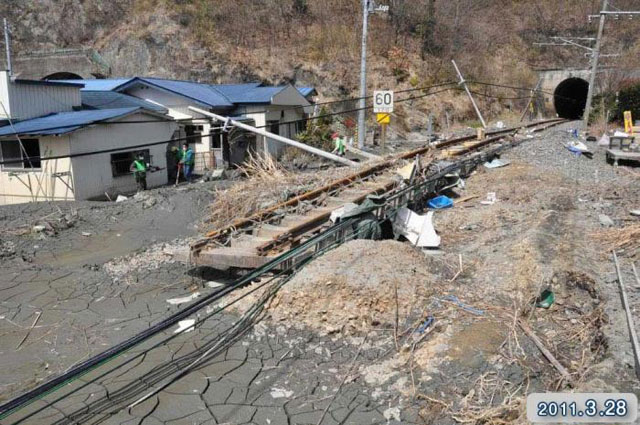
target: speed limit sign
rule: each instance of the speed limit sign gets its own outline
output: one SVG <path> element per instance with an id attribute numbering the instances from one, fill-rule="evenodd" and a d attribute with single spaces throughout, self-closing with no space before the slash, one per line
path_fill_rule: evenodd
<path id="1" fill-rule="evenodd" d="M 394 95 L 393 91 L 374 91 L 374 108 L 373 113 L 393 113 Z"/>

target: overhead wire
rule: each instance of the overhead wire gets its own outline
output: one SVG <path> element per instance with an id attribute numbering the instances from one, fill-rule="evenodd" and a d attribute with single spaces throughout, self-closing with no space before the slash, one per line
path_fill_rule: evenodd
<path id="1" fill-rule="evenodd" d="M 121 152 L 127 150 L 132 150 L 176 142 L 187 141 L 192 140 L 194 136 L 186 136 L 179 138 L 174 138 L 166 140 L 147 142 L 140 144 L 125 147 L 113 148 L 84 152 L 51 156 L 45 157 L 37 156 L 29 157 L 35 160 L 45 161 L 50 160 L 67 159 L 95 155 L 109 153 Z M 284 125 L 293 124 L 299 122 L 307 122 L 329 117 L 348 114 L 362 110 L 372 109 L 374 106 L 367 106 L 363 108 L 356 108 L 344 111 L 313 116 L 291 121 L 279 122 L 278 125 Z M 400 103 L 430 96 L 449 90 L 451 88 L 447 88 L 438 91 L 432 92 L 397 100 L 396 103 Z M 210 132 L 206 134 L 201 134 L 197 137 L 207 137 L 218 134 Z M 260 126 L 256 126 L 257 129 L 262 129 L 271 126 L 268 124 Z M 0 165 L 12 162 L 1 160 Z M 105 123 L 96 123 L 99 124 L 112 124 L 109 122 Z M 63 128 L 62 125 L 51 129 L 59 128 Z M 77 127 L 77 125 L 72 126 L 70 125 L 66 127 Z M 45 131 L 48 129 L 41 129 L 38 131 Z M 215 127 L 217 129 L 224 127 Z"/>
<path id="2" fill-rule="evenodd" d="M 50 160 L 63 159 L 87 156 L 108 153 L 120 152 L 126 150 L 132 150 L 175 142 L 191 141 L 194 136 L 185 136 L 187 137 L 176 138 L 159 141 L 153 141 L 126 147 L 118 148 L 114 148 L 78 153 L 45 157 L 35 156 L 23 159 L 30 159 L 43 161 Z M 462 91 L 461 87 L 445 87 L 459 83 L 452 82 L 444 82 L 430 86 L 398 91 L 398 93 L 405 93 L 420 90 L 428 90 L 431 88 L 444 87 L 443 89 L 418 95 L 396 100 L 395 103 L 401 103 L 426 97 L 435 95 L 450 90 Z M 351 114 L 363 110 L 373 109 L 373 105 L 335 112 L 323 114 L 288 121 L 278 122 L 277 126 L 313 121 L 330 117 Z M 517 100 L 530 98 L 529 96 L 515 97 L 508 97 L 488 94 L 470 90 L 472 93 L 480 96 L 502 100 Z M 529 88 L 495 84 L 478 81 L 468 81 L 471 83 L 482 85 L 493 86 L 517 90 L 530 90 L 535 91 L 535 88 Z M 47 129 L 40 129 L 39 131 L 53 130 L 59 128 L 66 128 L 77 127 L 77 125 L 69 125 L 65 126 L 58 126 Z M 210 132 L 197 136 L 202 138 L 220 134 Z M 263 129 L 271 126 L 271 124 L 260 125 L 254 127 L 258 129 Z M 576 99 L 563 96 L 554 95 L 558 97 L 565 98 L 569 101 L 578 102 Z M 334 101 L 334 103 L 343 102 L 361 99 L 362 98 L 353 98 L 348 100 Z M 98 122 L 97 124 L 118 124 L 118 122 Z M 7 161 L 1 160 L 0 165 L 4 165 L 15 161 Z M 159 120 L 151 120 L 149 122 L 164 122 Z M 182 120 L 167 120 L 168 123 Z M 134 123 L 135 121 L 129 121 L 121 123 Z M 222 129 L 222 127 L 216 127 L 215 130 Z M 182 119 L 186 121 L 190 121 L 193 119 Z M 29 134 L 27 133 L 13 133 L 16 134 Z M 136 121 L 138 122 L 146 122 L 148 121 Z"/>

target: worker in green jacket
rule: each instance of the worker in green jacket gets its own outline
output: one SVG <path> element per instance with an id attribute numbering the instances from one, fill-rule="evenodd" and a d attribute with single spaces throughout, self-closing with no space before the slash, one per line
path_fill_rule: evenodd
<path id="1" fill-rule="evenodd" d="M 337 155 L 341 156 L 345 156 L 345 152 L 346 148 L 344 137 L 341 137 L 337 132 L 332 135 L 332 138 L 334 142 L 334 147 L 335 147 L 332 153 L 337 153 Z"/>
<path id="2" fill-rule="evenodd" d="M 139 154 L 135 160 L 132 163 L 130 167 L 130 171 L 133 172 L 136 180 L 138 192 L 140 191 L 147 190 L 146 173 L 148 169 L 148 165 L 145 161 L 144 155 Z"/>
<path id="3" fill-rule="evenodd" d="M 195 160 L 195 156 L 193 151 L 186 142 L 185 144 L 184 142 L 180 157 L 180 163 L 182 165 L 184 176 L 187 182 L 191 182 L 191 176 L 193 171 Z"/>

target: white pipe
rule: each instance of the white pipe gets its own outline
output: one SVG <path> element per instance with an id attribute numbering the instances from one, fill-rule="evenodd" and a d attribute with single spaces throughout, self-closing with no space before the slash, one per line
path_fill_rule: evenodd
<path id="1" fill-rule="evenodd" d="M 218 121 L 224 122 L 228 121 L 231 125 L 276 141 L 290 145 L 314 154 L 349 166 L 355 166 L 357 163 L 347 159 L 310 146 L 278 135 L 231 119 L 226 117 L 209 112 L 195 107 L 189 106 L 189 109 L 200 114 L 213 118 Z"/>

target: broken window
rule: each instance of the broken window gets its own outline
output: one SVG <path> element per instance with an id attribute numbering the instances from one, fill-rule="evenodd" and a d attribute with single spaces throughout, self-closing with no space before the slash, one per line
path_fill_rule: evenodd
<path id="1" fill-rule="evenodd" d="M 152 162 L 152 156 L 151 158 L 148 148 L 147 150 L 135 151 L 123 152 L 111 154 L 111 161 L 112 173 L 113 177 L 117 177 L 131 174 L 130 167 L 132 163 L 137 157 L 140 153 L 145 157 L 145 162 L 151 164 Z"/>
<path id="2" fill-rule="evenodd" d="M 37 139 L 22 139 L 20 140 L 5 140 L 0 142 L 0 151 L 3 162 L 2 169 L 41 169 L 40 149 L 39 140 Z"/>

